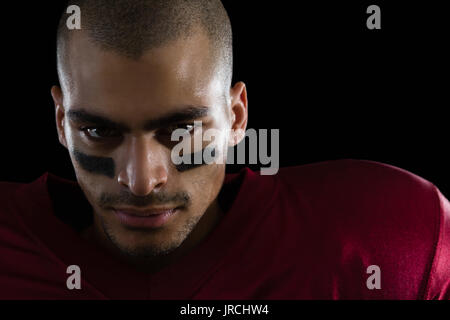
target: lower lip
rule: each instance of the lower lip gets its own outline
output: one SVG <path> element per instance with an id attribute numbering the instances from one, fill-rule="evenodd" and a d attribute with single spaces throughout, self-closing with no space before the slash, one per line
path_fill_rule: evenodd
<path id="1" fill-rule="evenodd" d="M 128 214 L 123 212 L 114 210 L 117 216 L 122 224 L 130 227 L 143 228 L 157 228 L 162 226 L 166 224 L 170 219 L 173 216 L 178 212 L 178 209 L 175 209 L 159 214 L 146 217 L 142 217 Z"/>

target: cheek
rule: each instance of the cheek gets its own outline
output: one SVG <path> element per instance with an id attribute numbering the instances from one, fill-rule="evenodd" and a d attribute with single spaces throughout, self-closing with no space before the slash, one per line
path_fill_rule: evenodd
<path id="1" fill-rule="evenodd" d="M 199 170 L 191 175 L 187 173 L 185 179 L 193 182 L 193 194 L 201 200 L 198 200 L 209 204 L 211 202 L 216 198 L 222 186 L 223 181 L 225 174 L 225 165 L 212 165 L 208 165 L 198 169 Z"/>
<path id="2" fill-rule="evenodd" d="M 92 175 L 84 173 L 77 173 L 77 180 L 79 185 L 88 201 L 91 205 L 92 206 L 96 208 L 97 206 L 98 200 L 100 196 L 101 190 L 99 179 Z"/>

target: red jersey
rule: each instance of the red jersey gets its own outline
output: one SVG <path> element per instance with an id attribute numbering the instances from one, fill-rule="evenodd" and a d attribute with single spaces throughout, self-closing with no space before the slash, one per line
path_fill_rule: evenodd
<path id="1" fill-rule="evenodd" d="M 263 176 L 246 168 L 237 173 L 226 176 L 223 190 L 234 190 L 234 195 L 226 201 L 230 206 L 219 223 L 203 242 L 177 261 L 154 274 L 142 273 L 80 237 L 79 231 L 88 220 L 89 205 L 77 183 L 47 173 L 30 184 L 1 182 L 0 190 L 0 298 L 5 299 L 450 299 L 450 203 L 433 184 L 407 171 L 388 165 L 371 161 L 346 159 L 280 169 L 276 176 Z M 81 289 L 68 290 L 66 283 L 69 265 L 78 265 L 81 271 Z M 367 285 L 375 267 L 380 287 L 374 288 Z"/>

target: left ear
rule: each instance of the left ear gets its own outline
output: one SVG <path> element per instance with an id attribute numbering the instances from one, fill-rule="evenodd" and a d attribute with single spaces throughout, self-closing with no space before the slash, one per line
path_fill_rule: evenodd
<path id="1" fill-rule="evenodd" d="M 248 120 L 248 105 L 246 85 L 242 82 L 238 82 L 230 89 L 231 105 L 231 129 L 229 140 L 229 147 L 232 147 L 238 144 L 244 138 Z"/>

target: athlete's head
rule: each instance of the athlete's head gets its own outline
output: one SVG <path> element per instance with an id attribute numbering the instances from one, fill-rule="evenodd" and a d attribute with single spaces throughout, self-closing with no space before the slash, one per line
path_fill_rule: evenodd
<path id="1" fill-rule="evenodd" d="M 231 87 L 232 69 L 232 38 L 230 22 L 227 13 L 219 0 L 87 0 L 69 2 L 81 8 L 81 30 L 69 30 L 65 22 L 70 15 L 64 12 L 58 29 L 57 56 L 60 85 L 52 88 L 59 140 L 69 151 L 78 182 L 94 210 L 94 220 L 99 232 L 123 253 L 132 256 L 157 256 L 173 251 L 186 239 L 207 226 L 209 212 L 217 211 L 216 200 L 223 183 L 226 163 L 179 168 L 171 161 L 171 150 L 177 142 L 171 141 L 171 132 L 178 128 L 192 129 L 193 120 L 202 120 L 203 130 L 211 128 L 219 129 L 224 134 L 213 138 L 217 157 L 225 157 L 227 148 L 238 143 L 243 138 L 228 129 L 245 130 L 247 122 L 247 102 L 245 85 L 240 82 Z M 123 221 L 113 208 L 157 209 L 178 208 L 177 212 L 162 227 L 142 228 L 140 218 Z M 203 146 L 211 144 L 204 141 Z"/>

